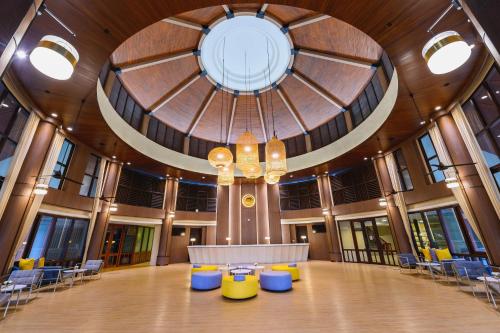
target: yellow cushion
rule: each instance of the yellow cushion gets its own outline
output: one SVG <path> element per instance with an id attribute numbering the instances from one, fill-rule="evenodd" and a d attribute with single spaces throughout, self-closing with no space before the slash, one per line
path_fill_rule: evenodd
<path id="1" fill-rule="evenodd" d="M 452 259 L 452 256 L 448 248 L 444 248 L 446 249 L 436 249 L 435 252 L 438 259 L 440 261 L 448 259 Z"/>
<path id="2" fill-rule="evenodd" d="M 228 298 L 235 299 L 244 299 L 256 296 L 258 291 L 258 280 L 256 276 L 250 275 L 245 275 L 245 281 L 234 281 L 234 276 L 224 276 L 222 282 L 221 291 L 223 296 Z"/>
<path id="3" fill-rule="evenodd" d="M 19 262 L 19 266 L 20 270 L 32 270 L 34 267 L 35 259 L 33 258 L 29 258 L 27 259 L 20 259 Z"/>
<path id="4" fill-rule="evenodd" d="M 218 266 L 212 265 L 203 265 L 200 267 L 194 267 L 191 269 L 191 273 L 202 271 L 215 271 L 219 270 Z"/>
<path id="5" fill-rule="evenodd" d="M 287 265 L 273 265 L 272 268 L 273 271 L 286 271 L 290 273 L 292 278 L 292 281 L 296 281 L 300 279 L 300 272 L 298 268 L 299 267 L 290 267 Z"/>
<path id="6" fill-rule="evenodd" d="M 426 261 L 431 262 L 433 261 L 432 258 L 430 251 L 430 248 L 426 247 L 427 248 L 422 248 L 420 249 L 424 256 L 425 260 Z"/>
<path id="7" fill-rule="evenodd" d="M 45 258 L 43 257 L 42 257 L 38 259 L 38 267 L 36 268 L 40 268 L 44 267 L 45 262 Z"/>

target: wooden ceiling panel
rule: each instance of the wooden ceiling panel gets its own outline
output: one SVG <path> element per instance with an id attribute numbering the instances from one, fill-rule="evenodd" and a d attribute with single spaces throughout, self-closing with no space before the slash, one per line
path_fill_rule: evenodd
<path id="1" fill-rule="evenodd" d="M 195 137 L 211 141 L 218 142 L 220 141 L 221 121 L 221 108 L 223 102 L 222 119 L 222 139 L 225 140 L 227 136 L 227 132 L 229 127 L 229 122 L 233 99 L 233 95 L 225 92 L 222 95 L 221 91 L 218 91 L 212 100 L 209 106 L 201 118 L 198 124 L 192 134 Z"/>
<path id="2" fill-rule="evenodd" d="M 188 21 L 196 23 L 202 25 L 210 25 L 213 21 L 222 16 L 226 14 L 222 6 L 213 6 L 209 7 L 200 9 L 187 12 L 176 15 L 177 18 Z"/>
<path id="3" fill-rule="evenodd" d="M 344 106 L 348 105 L 359 95 L 371 78 L 373 74 L 372 70 L 339 63 L 332 62 L 327 60 L 318 59 L 299 54 L 295 59 L 294 63 L 294 67 L 299 72 L 342 102 Z"/>
<path id="4" fill-rule="evenodd" d="M 254 95 L 241 95 L 238 97 L 238 101 L 234 116 L 233 124 L 230 138 L 230 142 L 235 143 L 238 137 L 248 128 L 257 139 L 259 143 L 266 141 L 261 128 L 259 115 L 257 108 L 256 100 Z"/>
<path id="5" fill-rule="evenodd" d="M 148 109 L 162 97 L 175 88 L 182 82 L 189 78 L 190 76 L 199 71 L 199 67 L 195 57 L 189 57 L 170 62 L 138 70 L 123 73 L 120 77 L 125 87 L 144 108 Z"/>
<path id="6" fill-rule="evenodd" d="M 310 15 L 314 14 L 315 12 L 305 9 L 295 7 L 271 4 L 267 7 L 266 12 L 275 17 L 280 21 L 285 24 L 289 23 Z"/>
<path id="7" fill-rule="evenodd" d="M 229 8 L 233 10 L 234 11 L 246 11 L 255 12 L 255 13 L 261 8 L 261 4 L 257 3 L 253 3 L 252 2 L 248 3 L 228 4 Z"/>
<path id="8" fill-rule="evenodd" d="M 160 21 L 142 30 L 129 38 L 112 53 L 111 58 L 112 63 L 118 67 L 132 63 L 142 61 L 158 58 L 159 56 L 177 53 L 180 51 L 196 49 L 201 32 L 183 27 Z"/>
<path id="9" fill-rule="evenodd" d="M 155 112 L 154 116 L 166 124 L 180 131 L 185 133 L 188 131 L 191 124 L 196 116 L 197 111 L 201 108 L 206 97 L 214 86 L 205 78 L 200 78 L 185 90 Z"/>
<path id="10" fill-rule="evenodd" d="M 382 50 L 380 46 L 370 37 L 354 27 L 333 17 L 292 30 L 291 35 L 295 46 L 307 48 L 318 51 L 349 57 L 353 57 L 360 60 L 366 60 L 372 62 L 377 62 L 380 57 Z"/>
<path id="11" fill-rule="evenodd" d="M 278 138 L 283 139 L 301 134 L 303 134 L 299 126 L 294 118 L 281 99 L 277 93 L 274 89 L 271 91 L 272 97 L 272 103 L 274 111 L 274 121 L 276 129 L 276 133 Z M 268 99 L 267 107 L 266 105 L 264 97 L 261 97 L 262 106 L 263 110 L 263 114 L 264 120 L 268 129 L 272 134 L 273 123 L 272 118 L 271 97 L 269 94 Z"/>
<path id="12" fill-rule="evenodd" d="M 290 100 L 295 107 L 304 123 L 307 130 L 311 130 L 326 122 L 338 114 L 340 110 L 319 95 L 313 92 L 307 87 L 295 78 L 290 76 L 288 76 L 280 85 L 285 91 Z"/>

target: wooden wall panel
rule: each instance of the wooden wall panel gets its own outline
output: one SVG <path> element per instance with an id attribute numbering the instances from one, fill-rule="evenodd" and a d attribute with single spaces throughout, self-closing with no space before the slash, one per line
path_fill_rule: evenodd
<path id="1" fill-rule="evenodd" d="M 241 219 L 241 186 L 237 184 L 229 186 L 229 201 L 228 199 L 229 207 L 229 223 L 230 225 L 228 234 L 231 238 L 231 244 L 236 245 L 241 244 L 241 231 L 240 227 Z"/>
<path id="2" fill-rule="evenodd" d="M 256 200 L 257 228 L 257 244 L 266 244 L 269 242 L 264 238 L 269 236 L 270 232 L 269 225 L 269 218 L 268 199 L 267 185 L 264 181 L 259 183 L 255 184 L 256 194 Z"/>
<path id="3" fill-rule="evenodd" d="M 282 231 L 280 207 L 279 198 L 279 187 L 278 183 L 273 185 L 267 185 L 267 197 L 268 209 L 269 217 L 268 215 L 269 223 L 269 236 L 271 237 L 270 242 L 272 244 L 278 244 L 285 243 L 285 239 L 282 236 Z"/>
<path id="4" fill-rule="evenodd" d="M 257 244 L 257 216 L 256 205 L 250 208 L 246 208 L 240 204 L 241 210 L 241 220 L 240 224 L 241 232 L 241 244 Z M 255 196 L 256 194 L 255 188 L 255 184 L 251 183 L 245 183 L 241 185 L 241 193 L 240 198 L 247 194 L 251 194 Z"/>
<path id="5" fill-rule="evenodd" d="M 230 215 L 229 217 L 230 209 L 230 197 L 229 199 L 230 190 L 228 186 L 218 186 L 217 197 L 217 203 L 216 216 L 217 220 L 216 231 L 216 245 L 227 245 L 226 237 L 228 237 L 230 228 L 229 224 L 230 222 Z"/>

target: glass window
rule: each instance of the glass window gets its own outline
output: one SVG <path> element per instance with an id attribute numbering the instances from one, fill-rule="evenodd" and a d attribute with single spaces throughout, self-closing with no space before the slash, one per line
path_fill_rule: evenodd
<path id="1" fill-rule="evenodd" d="M 95 155 L 91 154 L 88 162 L 86 168 L 82 184 L 80 190 L 80 195 L 90 197 L 95 197 L 98 179 L 99 170 L 101 158 Z"/>
<path id="2" fill-rule="evenodd" d="M 432 247 L 436 248 L 443 249 L 448 247 L 444 231 L 441 225 L 439 217 L 437 211 L 428 211 L 423 213 L 427 221 L 428 229 L 429 234 L 430 232 Z"/>
<path id="3" fill-rule="evenodd" d="M 422 248 L 431 247 L 429 238 L 423 217 L 422 217 L 421 213 L 412 213 L 408 215 L 411 226 L 412 231 L 414 240 L 418 248 Z"/>
<path id="4" fill-rule="evenodd" d="M 375 222 L 377 227 L 378 234 L 381 245 L 384 250 L 389 251 L 396 250 L 390 226 L 387 217 L 378 217 L 380 218 L 375 218 Z"/>
<path id="5" fill-rule="evenodd" d="M 343 222 L 339 222 L 339 226 L 342 243 L 343 248 L 346 249 L 353 249 L 355 248 L 353 239 L 352 234 L 351 225 L 349 221 L 345 221 Z"/>
<path id="6" fill-rule="evenodd" d="M 472 228 L 464 213 L 461 209 L 459 209 L 462 217 L 462 219 L 466 228 L 466 232 L 468 235 L 473 247 L 475 252 L 481 252 L 485 253 L 486 252 L 484 244 L 482 242 Z"/>
<path id="7" fill-rule="evenodd" d="M 135 245 L 135 249 L 134 252 L 137 253 L 141 252 L 141 244 L 143 236 L 144 227 L 138 227 L 137 236 Z"/>
<path id="8" fill-rule="evenodd" d="M 74 144 L 67 139 L 65 139 L 62 146 L 55 166 L 53 171 L 53 175 L 50 180 L 49 187 L 57 189 L 61 189 L 64 182 L 69 164 L 74 148 Z"/>
<path id="9" fill-rule="evenodd" d="M 326 233 L 326 228 L 325 223 L 319 223 L 317 224 L 312 224 L 312 232 L 315 233 Z"/>
<path id="10" fill-rule="evenodd" d="M 152 228 L 151 227 L 150 232 L 148 244 L 147 250 L 148 252 L 152 250 L 154 235 L 154 229 Z"/>
<path id="11" fill-rule="evenodd" d="M 427 168 L 430 174 L 430 176 L 433 182 L 439 182 L 444 180 L 445 178 L 443 171 L 437 169 L 440 162 L 430 136 L 427 132 L 426 134 L 420 137 L 418 141 L 419 141 L 420 147 L 424 157 Z"/>
<path id="12" fill-rule="evenodd" d="M 450 250 L 452 253 L 465 254 L 469 253 L 464 236 L 463 235 L 457 217 L 453 208 L 448 208 L 440 210 L 440 211 L 444 228 L 448 237 Z"/>
<path id="13" fill-rule="evenodd" d="M 407 164 L 401 149 L 399 149 L 394 152 L 394 155 L 398 171 L 399 176 L 403 191 L 408 191 L 413 190 L 413 186 L 410 175 L 408 169 Z"/>
<path id="14" fill-rule="evenodd" d="M 37 259 L 44 256 L 44 251 L 45 251 L 50 232 L 50 228 L 52 223 L 52 216 L 42 216 L 39 221 L 31 249 L 29 254 L 29 258 L 33 258 Z"/>
<path id="15" fill-rule="evenodd" d="M 144 228 L 142 244 L 141 248 L 141 252 L 145 252 L 147 248 L 148 242 L 148 240 L 150 228 Z"/>

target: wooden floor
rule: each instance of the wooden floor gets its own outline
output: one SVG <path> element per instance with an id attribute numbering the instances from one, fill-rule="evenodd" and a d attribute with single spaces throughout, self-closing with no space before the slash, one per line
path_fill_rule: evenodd
<path id="1" fill-rule="evenodd" d="M 486 302 L 458 290 L 456 286 L 437 283 L 418 275 L 400 274 L 396 268 L 361 264 L 346 264 L 315 261 L 300 265 L 303 280 L 293 284 L 293 291 L 286 293 L 271 293 L 260 290 L 257 297 L 246 301 L 233 301 L 222 299 L 220 289 L 207 292 L 195 292 L 190 290 L 188 264 L 179 264 L 163 267 L 146 267 L 106 272 L 101 279 L 56 292 L 44 292 L 29 304 L 20 306 L 17 312 L 10 312 L 6 319 L 0 321 L 0 332 L 241 332 L 484 332 L 499 332 L 500 322 L 500 312 L 493 310 Z"/>

